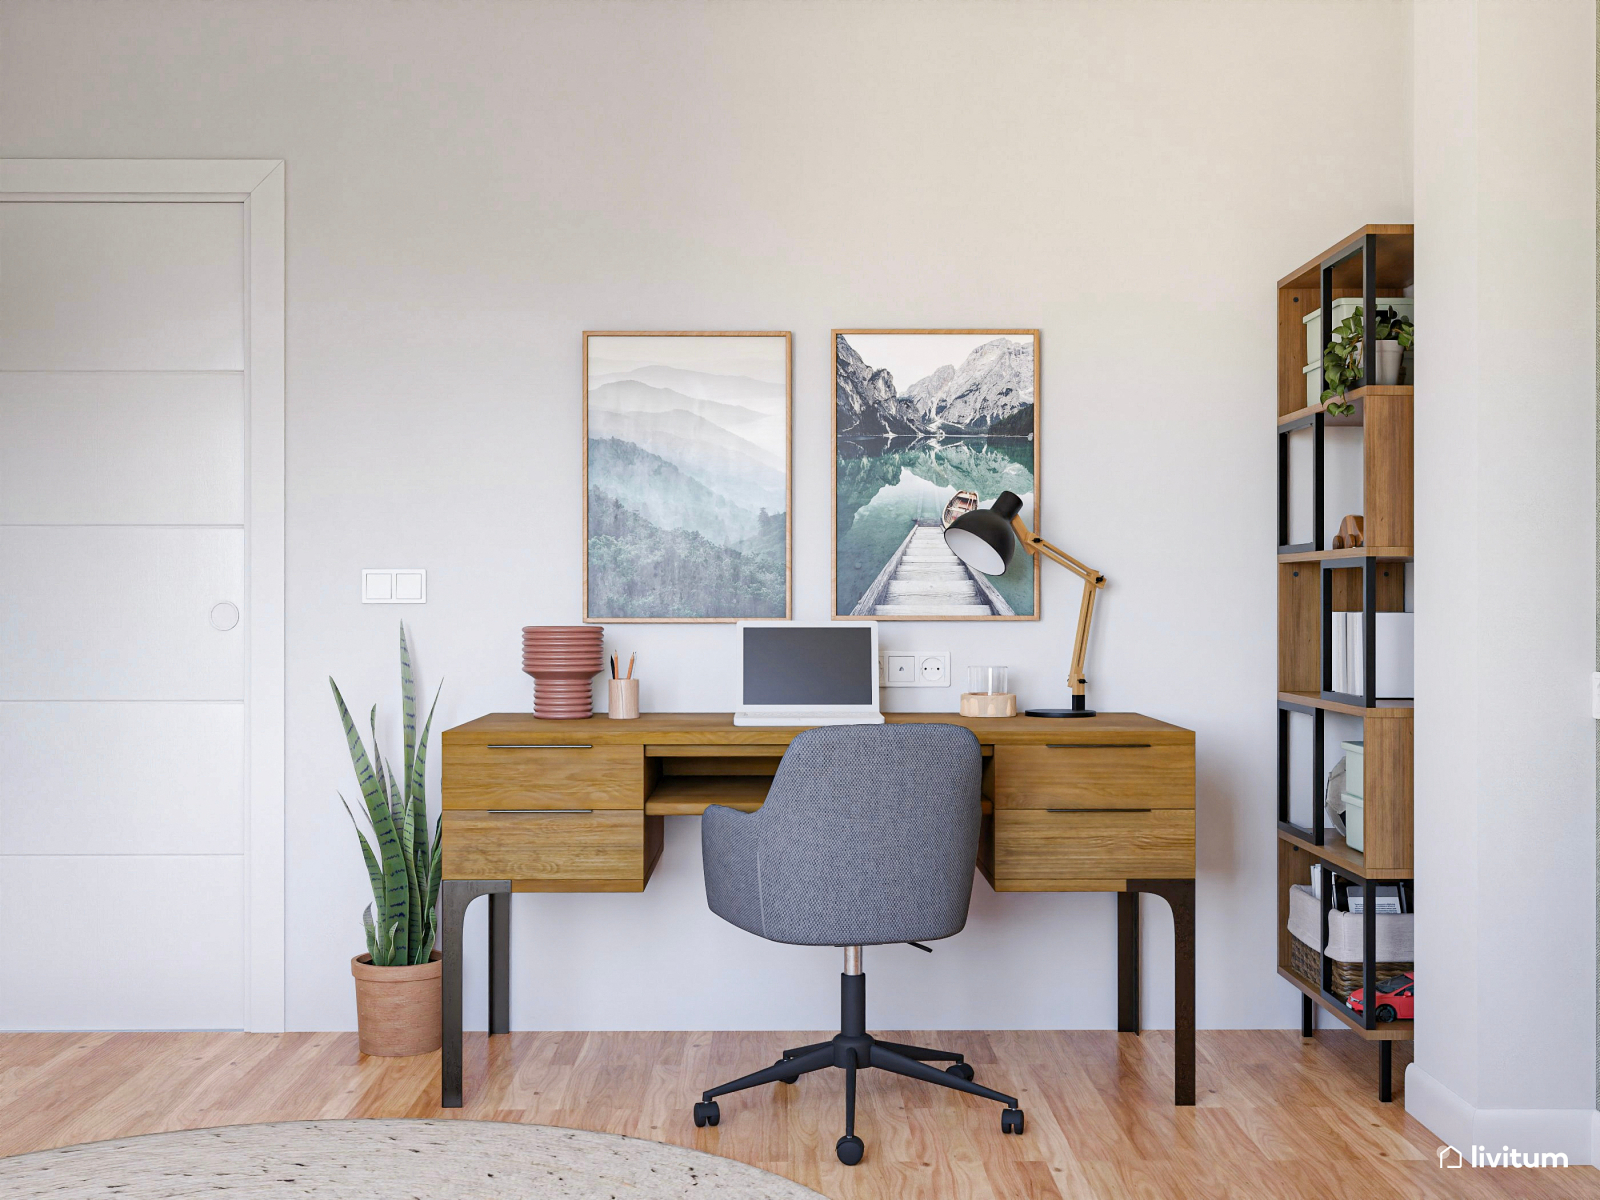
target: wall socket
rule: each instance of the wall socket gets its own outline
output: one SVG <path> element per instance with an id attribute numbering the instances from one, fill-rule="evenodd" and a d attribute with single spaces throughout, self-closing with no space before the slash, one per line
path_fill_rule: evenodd
<path id="1" fill-rule="evenodd" d="M 879 687 L 948 687 L 950 683 L 950 657 L 948 652 L 879 650 Z"/>

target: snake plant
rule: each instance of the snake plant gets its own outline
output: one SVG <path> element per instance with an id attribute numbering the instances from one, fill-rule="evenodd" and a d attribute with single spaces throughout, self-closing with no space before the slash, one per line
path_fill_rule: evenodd
<path id="1" fill-rule="evenodd" d="M 419 741 L 417 736 L 415 694 L 410 657 L 403 622 L 400 629 L 400 651 L 404 738 L 403 773 L 397 773 L 381 754 L 376 731 L 376 704 L 369 713 L 373 753 L 369 756 L 335 681 L 329 678 L 373 835 L 370 841 L 341 792 L 339 796 L 354 823 L 374 897 L 362 916 L 371 963 L 378 966 L 401 966 L 428 963 L 436 933 L 436 905 L 441 875 L 440 827 L 436 821 L 430 843 L 425 795 L 427 745 L 434 711 L 431 707 Z"/>

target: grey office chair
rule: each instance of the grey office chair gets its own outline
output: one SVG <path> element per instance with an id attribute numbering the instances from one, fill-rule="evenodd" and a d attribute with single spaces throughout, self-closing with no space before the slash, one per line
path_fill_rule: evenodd
<path id="1" fill-rule="evenodd" d="M 768 940 L 801 945 L 831 945 L 844 947 L 840 1033 L 830 1041 L 787 1050 L 775 1065 L 707 1090 L 693 1109 L 696 1127 L 720 1123 L 717 1096 L 775 1082 L 795 1083 L 801 1075 L 832 1066 L 845 1070 L 845 1133 L 836 1145 L 839 1160 L 850 1166 L 860 1162 L 865 1147 L 854 1131 L 856 1071 L 870 1066 L 1002 1102 L 1001 1132 L 1021 1134 L 1025 1121 L 1016 1099 L 972 1082 L 974 1073 L 961 1054 L 882 1041 L 866 1033 L 862 946 L 941 939 L 961 931 L 967 919 L 981 820 L 981 758 L 977 739 L 966 729 L 945 724 L 827 726 L 798 734 L 783 757 L 762 809 L 751 814 L 720 806 L 707 807 L 701 830 L 708 906 L 728 922 Z M 928 1062 L 951 1062 L 942 1072 Z"/>

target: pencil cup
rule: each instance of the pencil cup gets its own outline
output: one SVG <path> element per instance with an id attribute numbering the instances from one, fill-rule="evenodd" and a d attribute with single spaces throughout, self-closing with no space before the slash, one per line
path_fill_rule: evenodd
<path id="1" fill-rule="evenodd" d="M 614 679 L 609 681 L 609 717 L 613 719 L 635 719 L 639 717 L 639 679 Z"/>

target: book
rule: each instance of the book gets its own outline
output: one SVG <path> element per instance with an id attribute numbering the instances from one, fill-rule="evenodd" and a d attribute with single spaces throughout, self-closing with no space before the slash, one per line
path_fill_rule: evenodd
<path id="1" fill-rule="evenodd" d="M 1340 612 L 1331 613 L 1331 689 L 1336 692 L 1344 693 L 1348 692 L 1347 666 L 1347 614 Z"/>
<path id="2" fill-rule="evenodd" d="M 1403 912 L 1399 886 L 1392 884 L 1379 884 L 1376 889 L 1375 912 L 1379 915 L 1399 915 Z M 1350 887 L 1347 893 L 1348 912 L 1359 915 L 1364 915 L 1364 893 L 1362 889 Z"/>

